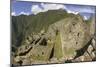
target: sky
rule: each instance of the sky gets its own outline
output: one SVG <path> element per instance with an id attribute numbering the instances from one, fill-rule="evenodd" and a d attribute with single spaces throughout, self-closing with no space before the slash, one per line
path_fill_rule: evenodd
<path id="1" fill-rule="evenodd" d="M 26 15 L 35 14 L 35 15 L 41 12 L 45 12 L 49 10 L 53 10 L 62 9 L 66 10 L 66 12 L 75 14 L 79 14 L 82 15 L 85 20 L 89 19 L 92 15 L 95 15 L 95 6 L 84 5 L 80 5 L 68 4 L 59 4 L 55 3 L 57 4 L 53 3 L 48 3 L 34 2 L 30 2 L 20 1 L 12 0 L 11 3 L 11 15 L 15 16 L 23 14 Z"/>

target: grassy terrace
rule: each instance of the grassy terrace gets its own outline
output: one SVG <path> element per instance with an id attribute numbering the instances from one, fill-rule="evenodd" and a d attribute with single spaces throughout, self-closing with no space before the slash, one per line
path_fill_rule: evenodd
<path id="1" fill-rule="evenodd" d="M 55 44 L 54 53 L 54 57 L 57 57 L 57 59 L 61 58 L 63 56 L 62 49 L 62 45 L 61 41 L 60 32 L 58 32 L 58 33 L 55 40 Z"/>

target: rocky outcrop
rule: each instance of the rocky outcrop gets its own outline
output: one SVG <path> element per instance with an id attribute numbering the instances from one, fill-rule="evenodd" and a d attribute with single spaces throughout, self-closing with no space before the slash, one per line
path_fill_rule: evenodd
<path id="1" fill-rule="evenodd" d="M 89 29 L 90 31 L 90 29 L 86 23 L 84 22 L 80 16 L 76 16 L 78 17 L 68 18 L 66 18 L 60 21 L 56 22 L 56 23 L 51 25 L 49 28 L 48 33 L 49 37 L 51 37 L 51 39 L 54 39 L 53 42 L 55 40 L 54 37 L 56 37 L 56 33 L 59 32 L 60 32 L 61 43 L 62 47 L 61 50 L 62 48 L 63 57 L 65 57 L 67 59 L 74 58 L 76 55 L 76 50 L 78 50 L 84 47 L 88 42 L 88 40 L 89 42 L 91 38 L 90 33 Z M 59 45 L 57 44 L 56 44 L 54 45 Z M 54 48 L 59 48 L 57 47 L 56 47 Z"/>
<path id="2" fill-rule="evenodd" d="M 22 43 L 22 46 L 19 47 L 16 53 L 16 55 L 13 59 L 15 63 L 13 64 L 18 65 L 23 65 L 40 64 L 57 63 L 61 63 L 74 62 L 87 61 L 91 61 L 95 60 L 96 56 L 96 47 L 95 40 L 96 42 L 95 35 L 95 23 L 94 19 L 91 23 L 91 25 L 86 24 L 85 22 L 80 15 L 73 15 L 73 18 L 72 16 L 70 17 L 66 17 L 66 18 L 61 20 L 54 23 L 49 26 L 47 31 L 43 30 L 41 32 L 37 33 L 37 34 L 33 32 L 34 33 L 32 33 L 28 36 L 26 36 Z"/>

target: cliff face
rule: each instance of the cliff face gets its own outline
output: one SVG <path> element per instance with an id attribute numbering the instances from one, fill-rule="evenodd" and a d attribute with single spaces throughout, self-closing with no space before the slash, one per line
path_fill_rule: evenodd
<path id="1" fill-rule="evenodd" d="M 19 47 L 18 48 L 14 55 L 13 62 L 13 64 L 18 65 L 23 65 L 36 64 L 59 63 L 75 62 L 78 61 L 90 61 L 95 60 L 95 29 L 95 22 L 94 18 L 91 23 L 90 21 L 90 24 L 88 24 L 84 21 L 80 15 L 72 15 L 74 14 L 67 16 L 60 20 L 55 21 L 54 23 L 50 24 L 44 28 L 41 29 L 40 32 L 36 33 L 33 31 L 24 38 L 21 43 L 21 46 Z M 42 24 L 42 21 L 41 22 Z M 48 24 L 48 21 L 47 22 Z"/>
<path id="2" fill-rule="evenodd" d="M 55 33 L 51 32 L 52 33 L 51 37 L 53 38 L 57 36 L 56 34 L 58 31 L 61 39 L 62 50 L 63 54 L 64 57 L 65 55 L 66 59 L 72 58 L 76 55 L 75 50 L 78 50 L 85 46 L 87 43 L 91 38 L 90 33 L 89 35 L 90 31 L 89 33 L 89 28 L 82 19 L 83 18 L 78 17 L 80 16 L 76 16 L 72 18 L 66 18 L 62 20 L 57 22 L 54 24 L 52 24 L 54 25 L 49 27 L 51 28 L 55 31 Z M 52 27 L 56 28 L 57 29 L 53 29 Z"/>

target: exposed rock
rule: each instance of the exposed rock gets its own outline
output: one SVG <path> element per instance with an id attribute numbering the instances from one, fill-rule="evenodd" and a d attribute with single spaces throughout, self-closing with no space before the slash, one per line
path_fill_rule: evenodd
<path id="1" fill-rule="evenodd" d="M 85 52 L 83 56 L 84 56 L 84 61 L 92 61 L 92 59 L 91 54 L 90 54 L 87 52 Z"/>
<path id="2" fill-rule="evenodd" d="M 94 47 L 90 44 L 89 45 L 87 49 L 85 49 L 85 52 L 76 58 L 72 60 L 72 62 L 76 62 L 85 61 L 95 61 L 96 59 L 96 55 Z M 89 42 L 92 43 L 92 40 Z"/>
<path id="3" fill-rule="evenodd" d="M 75 51 L 82 48 L 83 47 L 88 43 L 88 40 L 89 42 L 91 38 L 88 25 L 86 25 L 86 23 L 82 20 L 80 16 L 76 16 L 78 17 L 68 18 L 66 18 L 62 20 L 57 22 L 54 24 L 50 25 L 49 29 L 47 33 L 48 35 L 49 33 L 49 37 L 54 40 L 56 39 L 56 32 L 59 31 L 60 33 L 61 43 L 62 47 L 61 45 L 62 52 L 64 57 L 68 58 L 72 57 L 70 58 L 74 58 L 76 54 Z"/>
<path id="4" fill-rule="evenodd" d="M 94 36 L 95 38 L 95 34 L 94 30 L 92 31 L 93 28 L 95 24 L 94 23 L 89 26 L 89 24 L 88 26 L 79 15 L 76 15 L 71 18 L 72 17 L 68 17 L 66 18 L 61 20 L 54 23 L 49 26 L 47 31 L 46 33 L 43 29 L 40 33 L 35 34 L 33 33 L 28 36 L 26 36 L 26 38 L 22 43 L 23 45 L 19 47 L 17 53 L 16 51 L 17 56 L 15 58 L 15 62 L 21 64 L 19 65 L 24 65 L 41 64 L 56 63 L 75 62 L 86 61 L 90 61 L 95 60 L 95 47 L 96 49 L 95 40 L 93 37 Z M 27 44 L 24 44 L 25 43 Z"/>
<path id="5" fill-rule="evenodd" d="M 87 50 L 89 54 L 90 53 L 91 54 L 93 50 L 93 48 L 91 44 L 90 44 Z"/>
<path id="6" fill-rule="evenodd" d="M 70 61 L 72 62 L 80 62 L 85 61 L 85 60 L 84 56 L 81 56 L 73 60 Z"/>
<path id="7" fill-rule="evenodd" d="M 50 63 L 57 63 L 58 62 L 57 58 L 54 58 L 54 57 L 50 59 Z"/>
<path id="8" fill-rule="evenodd" d="M 32 46 L 30 45 L 23 45 L 25 46 L 21 46 L 18 50 L 17 55 L 21 55 L 20 56 L 22 55 L 26 55 L 32 48 Z"/>
<path id="9" fill-rule="evenodd" d="M 96 23 L 95 16 L 91 18 L 91 23 L 89 27 L 90 27 L 90 35 L 94 37 L 95 39 L 95 36 L 94 36 L 96 33 Z"/>
<path id="10" fill-rule="evenodd" d="M 96 43 L 94 37 L 92 40 L 92 43 L 91 43 L 94 49 L 96 49 Z"/>
<path id="11" fill-rule="evenodd" d="M 31 60 L 29 58 L 25 58 L 27 59 L 24 59 L 22 65 L 31 65 Z"/>

